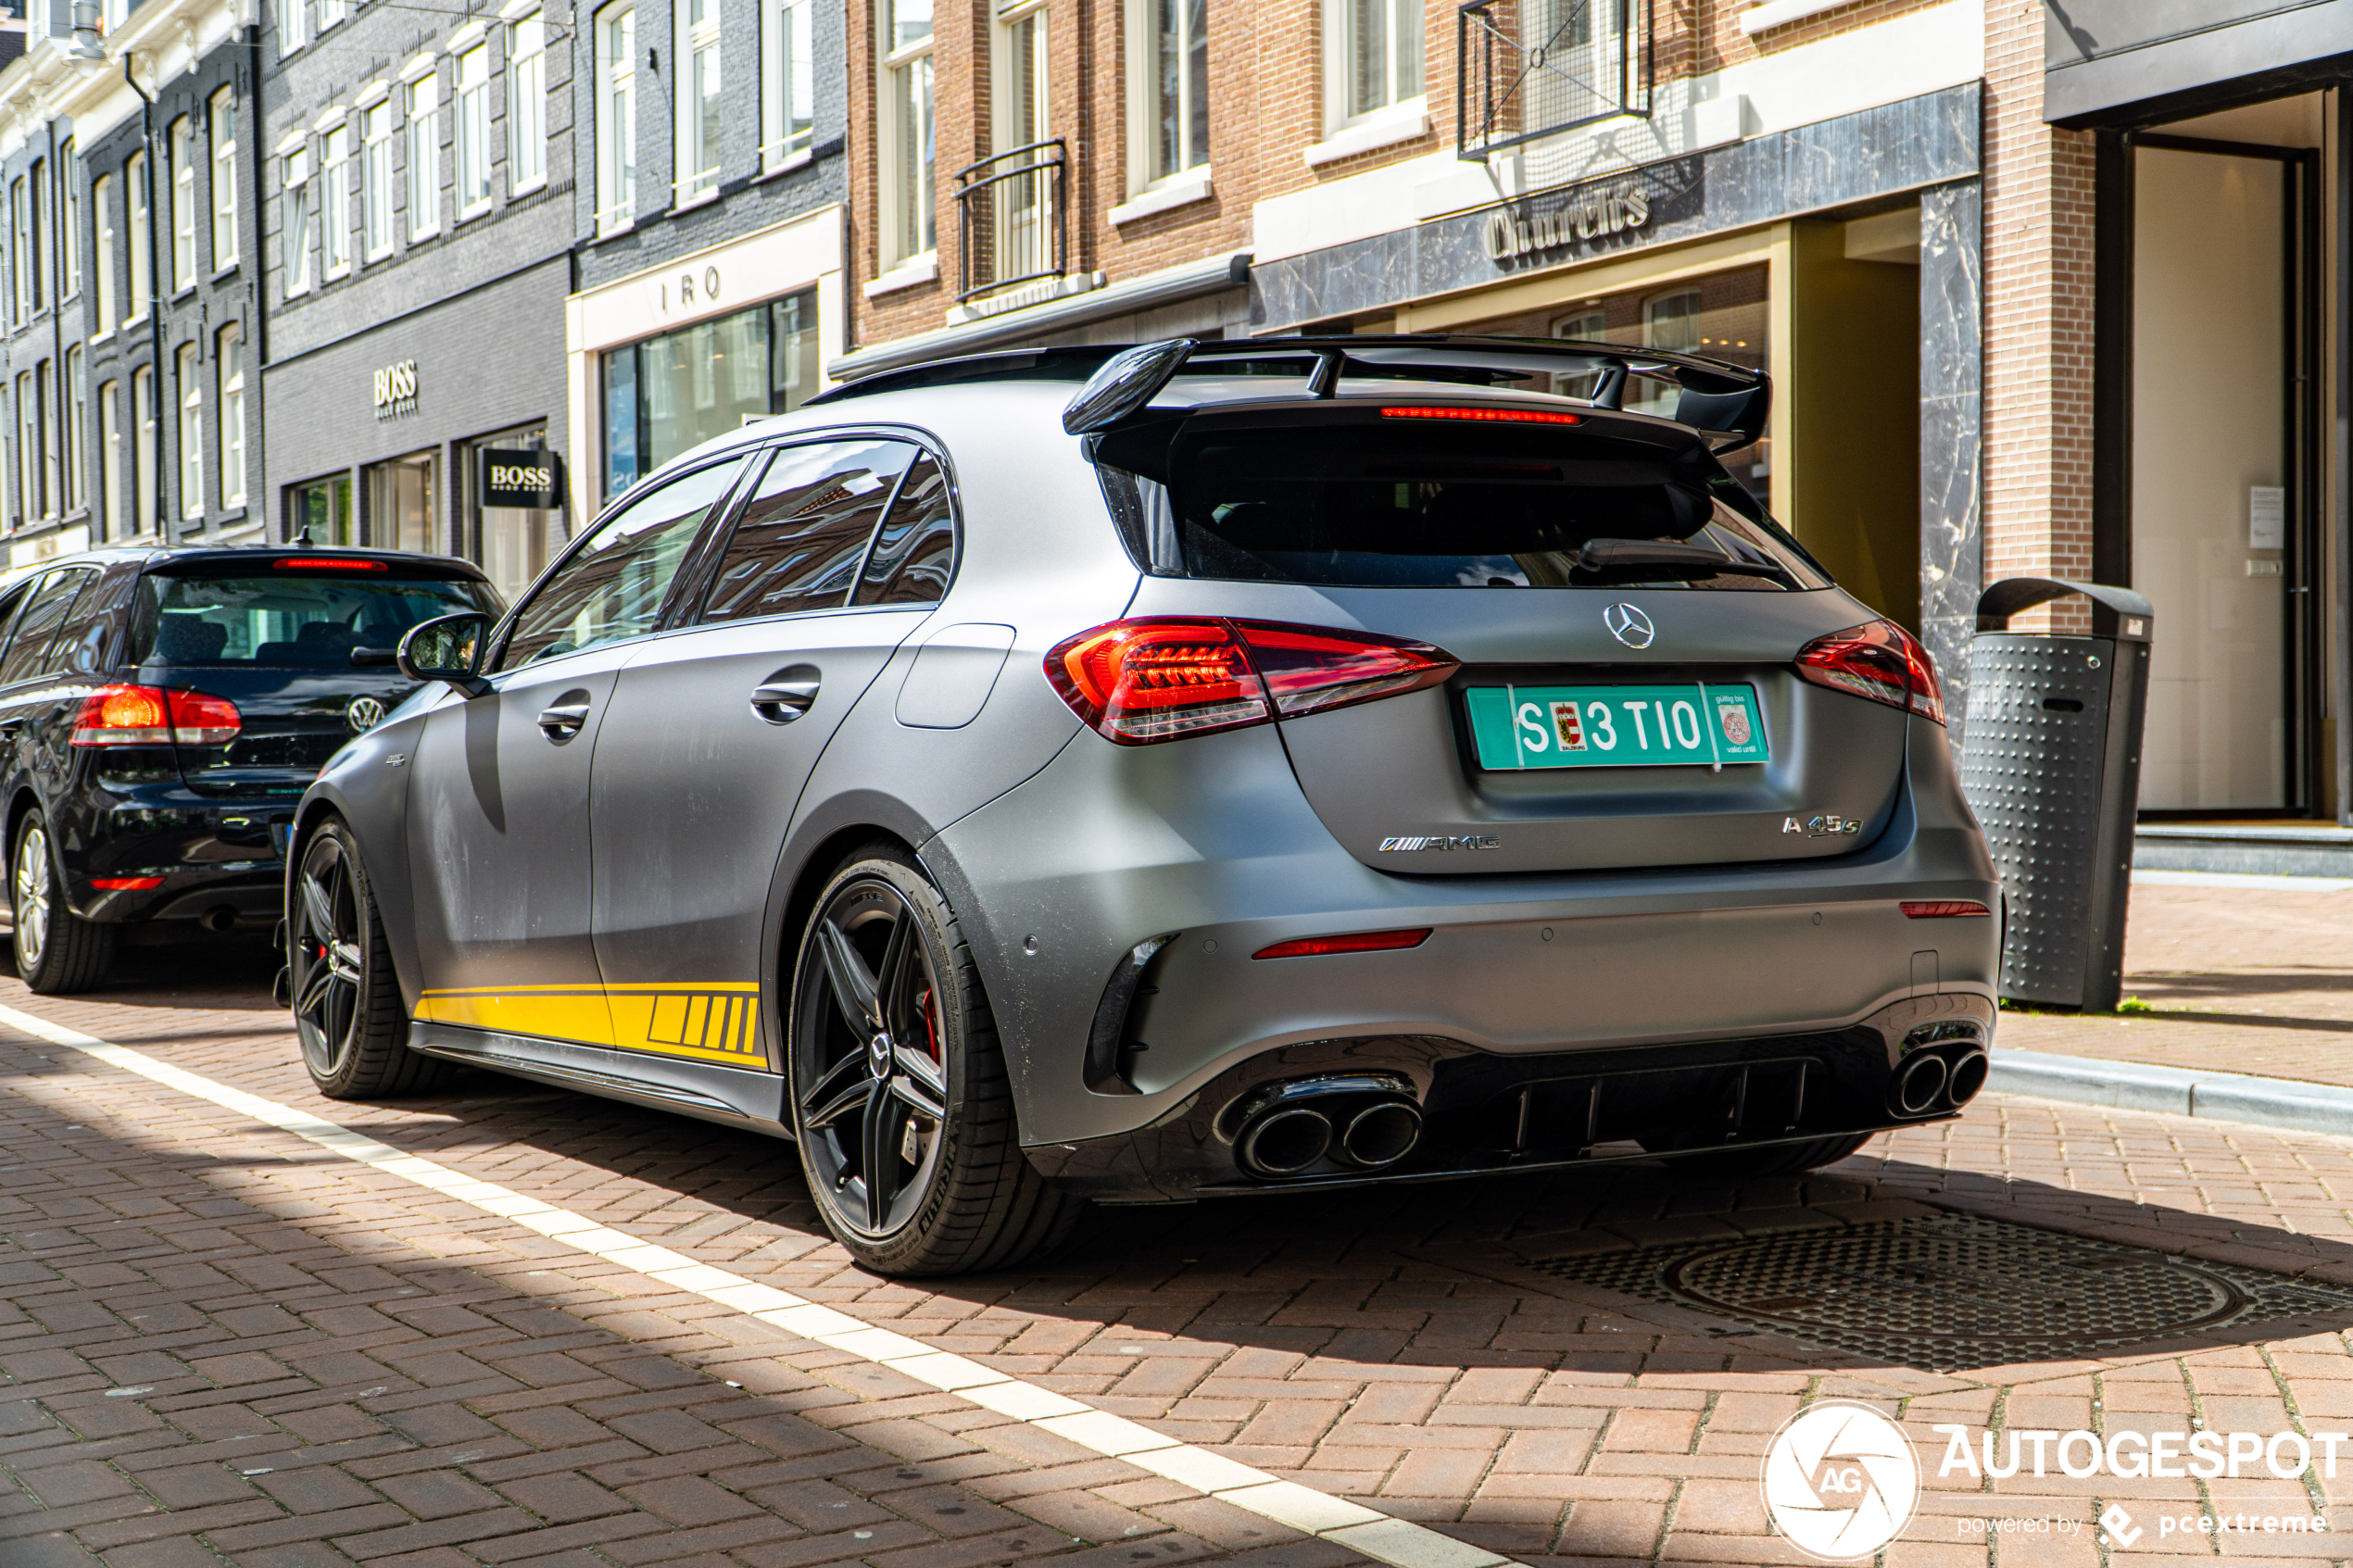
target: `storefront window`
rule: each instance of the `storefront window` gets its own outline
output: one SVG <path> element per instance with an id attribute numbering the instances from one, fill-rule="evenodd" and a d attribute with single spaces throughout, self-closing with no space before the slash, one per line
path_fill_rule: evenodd
<path id="1" fill-rule="evenodd" d="M 376 547 L 440 554 L 446 551 L 435 524 L 435 453 L 424 452 L 370 466 L 365 470 L 369 510 L 368 543 Z"/>
<path id="2" fill-rule="evenodd" d="M 515 464 L 513 454 L 542 453 L 552 470 L 555 462 L 544 426 L 477 438 L 463 445 L 461 479 L 478 532 L 475 557 L 503 598 L 514 603 L 546 566 L 553 547 L 563 540 L 561 509 L 486 505 L 484 461 Z"/>
<path id="3" fill-rule="evenodd" d="M 804 293 L 616 349 L 603 355 L 605 495 L 615 497 L 672 458 L 705 441 L 740 427 L 746 418 L 789 411 L 819 389 L 816 295 Z"/>
<path id="4" fill-rule="evenodd" d="M 350 546 L 358 543 L 351 478 L 345 473 L 295 487 L 289 492 L 288 538 L 307 538 L 312 544 Z"/>

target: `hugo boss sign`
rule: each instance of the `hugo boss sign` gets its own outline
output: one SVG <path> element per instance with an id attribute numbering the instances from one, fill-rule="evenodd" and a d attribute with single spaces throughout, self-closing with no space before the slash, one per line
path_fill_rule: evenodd
<path id="1" fill-rule="evenodd" d="M 553 451 L 485 449 L 481 449 L 481 504 L 489 507 L 554 509 L 560 503 L 558 459 Z"/>
<path id="2" fill-rule="evenodd" d="M 419 388 L 417 360 L 407 359 L 374 370 L 372 390 L 376 419 L 383 420 L 415 412 Z"/>

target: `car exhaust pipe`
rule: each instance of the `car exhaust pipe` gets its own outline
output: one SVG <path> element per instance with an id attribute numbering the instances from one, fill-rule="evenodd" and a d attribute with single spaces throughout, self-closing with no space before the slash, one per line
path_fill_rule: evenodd
<path id="1" fill-rule="evenodd" d="M 1907 1116 L 1924 1115 L 1934 1108 L 1947 1083 L 1948 1068 L 1943 1057 L 1927 1050 L 1915 1055 L 1903 1064 L 1897 1072 L 1891 1097 L 1898 1112 Z"/>
<path id="2" fill-rule="evenodd" d="M 1287 1177 L 1304 1171 L 1325 1157 L 1332 1142 L 1333 1127 L 1322 1111 L 1296 1105 L 1276 1109 L 1246 1124 L 1236 1144 L 1236 1156 L 1243 1169 L 1257 1176 Z"/>
<path id="3" fill-rule="evenodd" d="M 1381 1101 L 1354 1114 L 1339 1136 L 1339 1153 L 1348 1163 L 1365 1169 L 1380 1169 L 1395 1163 L 1412 1150 L 1418 1139 L 1423 1120 L 1417 1108 L 1406 1100 Z"/>
<path id="4" fill-rule="evenodd" d="M 1950 1067 L 1945 1095 L 1952 1106 L 1958 1108 L 1970 1102 L 1984 1087 L 1990 1073 L 1990 1059 L 1983 1050 L 1970 1050 L 1958 1058 Z"/>
<path id="5" fill-rule="evenodd" d="M 223 905 L 208 911 L 199 918 L 199 923 L 208 931 L 217 934 L 226 934 L 234 928 L 237 919 L 236 911 L 231 906 Z"/>

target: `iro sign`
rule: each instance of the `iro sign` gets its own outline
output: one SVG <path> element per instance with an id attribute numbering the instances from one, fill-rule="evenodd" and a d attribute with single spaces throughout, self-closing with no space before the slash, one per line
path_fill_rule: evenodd
<path id="1" fill-rule="evenodd" d="M 380 420 L 416 412 L 419 384 L 417 360 L 408 359 L 375 370 L 373 374 L 373 401 L 375 415 Z"/>
<path id="2" fill-rule="evenodd" d="M 552 451 L 484 449 L 481 449 L 481 504 L 487 507 L 552 509 L 561 505 L 557 457 Z"/>

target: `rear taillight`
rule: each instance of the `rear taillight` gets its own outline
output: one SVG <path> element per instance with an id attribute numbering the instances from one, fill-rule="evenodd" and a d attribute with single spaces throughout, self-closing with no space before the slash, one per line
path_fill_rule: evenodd
<path id="1" fill-rule="evenodd" d="M 1218 618 L 1135 618 L 1101 626 L 1057 644 L 1045 659 L 1045 673 L 1064 700 L 1095 730 L 1118 744 L 1139 745 L 1267 722 L 1409 692 L 1443 682 L 1459 663 L 1434 646 L 1367 633 Z"/>
<path id="2" fill-rule="evenodd" d="M 75 746 L 157 746 L 160 745 L 224 746 L 234 740 L 242 728 L 242 718 L 233 701 L 208 694 L 137 685 L 119 684 L 103 686 L 84 698 L 76 715 L 70 739 Z"/>
<path id="3" fill-rule="evenodd" d="M 101 891 L 142 891 L 152 890 L 162 885 L 163 878 L 159 876 L 97 878 L 92 880 L 92 888 Z"/>
<path id="4" fill-rule="evenodd" d="M 1985 904 L 1972 900 L 1920 900 L 1900 902 L 1900 908 L 1905 916 L 1911 919 L 1990 917 L 1992 911 Z"/>
<path id="5" fill-rule="evenodd" d="M 1400 950 L 1416 947 L 1429 937 L 1432 928 L 1415 928 L 1298 939 L 1274 944 L 1252 955 L 1256 960 Z"/>
<path id="6" fill-rule="evenodd" d="M 1879 620 L 1816 639 L 1802 649 L 1795 661 L 1798 673 L 1812 684 L 1866 697 L 1944 723 L 1944 714 L 1938 681 L 1926 651 L 1907 632 L 1891 621 Z"/>

